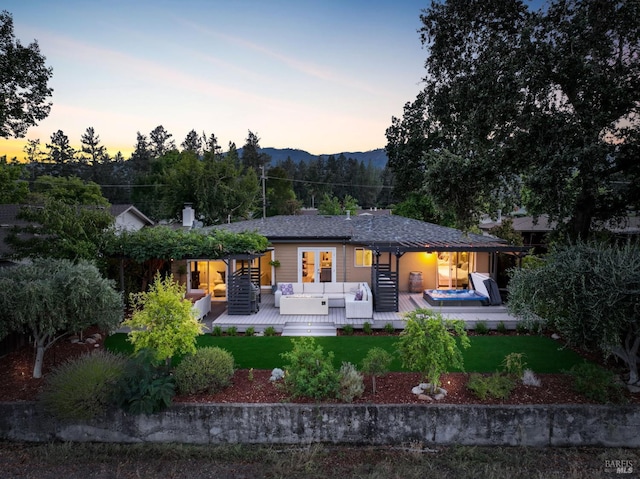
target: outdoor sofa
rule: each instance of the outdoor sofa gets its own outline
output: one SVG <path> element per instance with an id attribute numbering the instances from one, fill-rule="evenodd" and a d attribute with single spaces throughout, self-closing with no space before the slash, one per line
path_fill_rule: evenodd
<path id="1" fill-rule="evenodd" d="M 347 319 L 360 318 L 372 319 L 373 315 L 373 297 L 369 285 L 364 282 L 330 282 L 308 283 L 291 283 L 281 282 L 278 286 L 274 294 L 274 301 L 276 309 L 280 307 L 280 300 L 283 295 L 288 294 L 319 294 L 326 295 L 329 303 L 329 307 L 345 308 L 345 315 Z"/>

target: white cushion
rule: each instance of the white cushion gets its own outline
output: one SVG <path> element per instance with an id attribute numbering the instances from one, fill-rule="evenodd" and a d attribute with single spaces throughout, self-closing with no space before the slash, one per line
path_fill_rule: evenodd
<path id="1" fill-rule="evenodd" d="M 305 294 L 309 293 L 314 294 L 323 294 L 324 292 L 324 284 L 322 283 L 304 283 L 303 285 Z"/>
<path id="2" fill-rule="evenodd" d="M 343 294 L 344 292 L 343 287 L 343 283 L 337 283 L 339 282 L 334 283 L 328 282 L 324 284 L 324 293 L 329 294 L 334 293 L 338 293 Z"/>

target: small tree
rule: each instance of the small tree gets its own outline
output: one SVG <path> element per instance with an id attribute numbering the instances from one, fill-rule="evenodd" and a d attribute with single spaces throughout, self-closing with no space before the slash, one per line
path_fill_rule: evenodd
<path id="1" fill-rule="evenodd" d="M 113 282 L 102 277 L 94 264 L 82 261 L 76 264 L 67 259 L 36 259 L 32 264 L 0 269 L 0 308 L 2 315 L 0 322 L 0 339 L 11 332 L 23 332 L 32 335 L 36 348 L 36 357 L 33 372 L 33 378 L 41 378 L 45 351 L 59 339 L 70 333 L 81 331 L 92 325 L 108 330 L 117 327 L 123 319 L 123 304 L 121 295 L 114 289 Z"/>
<path id="2" fill-rule="evenodd" d="M 445 320 L 440 313 L 436 313 L 430 310 L 420 308 L 405 315 L 407 322 L 396 344 L 404 366 L 410 369 L 422 372 L 431 383 L 434 392 L 439 386 L 439 377 L 451 367 L 463 368 L 463 359 L 460 347 L 467 349 L 470 345 L 462 320 Z M 459 345 L 456 339 L 456 335 L 459 339 Z"/>
<path id="3" fill-rule="evenodd" d="M 130 327 L 129 339 L 137 352 L 143 349 L 153 350 L 156 360 L 165 360 L 168 365 L 174 354 L 192 354 L 196 352 L 196 338 L 202 331 L 202 327 L 196 318 L 190 301 L 185 298 L 185 290 L 184 286 L 174 281 L 172 276 L 168 276 L 163 279 L 158 273 L 148 292 L 143 292 L 132 295 L 131 300 L 134 311 L 130 319 L 124 322 L 123 326 Z"/>
<path id="4" fill-rule="evenodd" d="M 390 353 L 379 347 L 374 347 L 368 351 L 368 352 L 362 363 L 362 371 L 371 375 L 372 381 L 372 389 L 374 394 L 376 394 L 376 377 L 387 373 L 392 360 L 393 359 Z"/>

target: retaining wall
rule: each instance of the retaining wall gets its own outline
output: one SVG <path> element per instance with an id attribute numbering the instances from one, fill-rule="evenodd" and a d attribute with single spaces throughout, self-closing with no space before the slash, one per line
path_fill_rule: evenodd
<path id="1" fill-rule="evenodd" d="M 55 440 L 85 442 L 168 442 L 202 444 L 245 443 L 274 443 L 287 444 L 306 443 L 397 444 L 415 441 L 438 445 L 582 446 L 640 447 L 640 407 L 633 406 L 555 405 L 528 406 L 462 405 L 375 405 L 223 404 L 178 404 L 161 413 L 153 415 L 130 415 L 120 411 L 113 411 L 103 418 L 82 423 L 69 423 L 56 421 L 42 412 L 35 402 L 0 403 L 0 439 L 38 442 Z"/>

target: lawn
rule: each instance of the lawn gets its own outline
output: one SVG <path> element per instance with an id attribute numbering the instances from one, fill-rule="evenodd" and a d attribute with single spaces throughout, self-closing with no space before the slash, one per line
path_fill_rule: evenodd
<path id="1" fill-rule="evenodd" d="M 583 358 L 572 350 L 564 349 L 555 341 L 547 337 L 534 335 L 530 336 L 470 336 L 471 347 L 463 351 L 465 372 L 492 372 L 501 369 L 501 364 L 508 353 L 524 353 L 527 367 L 538 373 L 560 373 L 583 361 Z M 197 338 L 197 347 L 218 346 L 228 351 L 233 355 L 237 368 L 271 369 L 285 366 L 281 354 L 292 348 L 292 338 L 279 336 L 269 337 L 219 336 L 202 335 Z M 344 361 L 359 366 L 369 350 L 374 347 L 381 347 L 393 354 L 394 358 L 390 371 L 406 371 L 402 366 L 394 345 L 398 336 L 337 336 L 335 337 L 315 337 L 317 342 L 325 352 L 333 351 L 336 368 Z M 124 333 L 118 333 L 106 338 L 105 345 L 109 350 L 130 354 L 133 350 Z"/>

